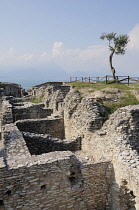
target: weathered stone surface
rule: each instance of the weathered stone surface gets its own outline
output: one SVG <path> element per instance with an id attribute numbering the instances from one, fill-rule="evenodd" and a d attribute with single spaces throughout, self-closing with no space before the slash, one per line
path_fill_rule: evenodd
<path id="1" fill-rule="evenodd" d="M 27 132 L 22 132 L 28 148 L 32 156 L 33 155 L 39 155 L 44 153 L 48 153 L 54 151 L 68 151 L 66 150 L 72 151 L 81 150 L 81 137 L 79 136 L 73 138 L 68 140 L 69 139 L 63 139 L 63 140 L 55 138 L 53 138 L 49 135 L 36 134 Z"/>
<path id="2" fill-rule="evenodd" d="M 57 88 L 58 87 L 62 85 L 64 83 L 60 82 L 48 82 L 38 85 L 32 87 L 28 89 L 28 94 L 32 96 L 39 97 L 40 96 L 44 96 L 44 95 L 47 91 L 46 90 L 48 86 L 52 86 Z"/>
<path id="3" fill-rule="evenodd" d="M 72 209 L 76 207 L 76 209 L 104 209 L 106 205 L 108 186 L 107 180 L 105 176 L 105 173 L 109 164 L 110 163 L 99 163 L 97 166 L 92 164 L 93 165 L 84 164 L 80 166 L 78 159 L 73 156 L 71 152 L 55 152 L 47 154 L 30 158 L 26 167 L 24 166 L 8 170 L 7 174 L 7 169 L 1 168 L 0 173 L 2 180 L 4 177 L 0 190 L 0 200 L 3 201 L 3 207 L 6 209 L 43 209 Z M 99 184 L 101 179 L 101 185 Z M 92 185 L 92 181 L 94 184 Z"/>
<path id="4" fill-rule="evenodd" d="M 53 112 L 53 110 L 51 109 L 46 109 L 44 108 L 44 104 L 40 103 L 41 104 L 36 104 L 29 102 L 24 102 L 20 104 L 20 107 L 17 103 L 16 107 L 14 104 L 12 111 L 13 115 L 13 120 L 14 122 L 18 120 L 29 119 L 33 119 L 46 118 L 46 117 L 51 115 Z"/>
<path id="5" fill-rule="evenodd" d="M 73 135 L 78 133 L 79 135 L 84 134 L 87 132 L 93 132 L 98 129 L 100 129 L 103 124 L 104 120 L 105 113 L 105 109 L 103 105 L 98 101 L 92 98 L 85 98 L 81 99 L 78 93 L 79 92 L 71 91 L 67 96 L 65 99 L 64 104 L 65 102 L 64 110 L 64 114 L 65 132 L 66 138 L 70 138 L 72 134 Z M 70 104 L 69 102 L 70 99 Z M 72 133 L 71 131 L 72 128 Z"/>
<path id="6" fill-rule="evenodd" d="M 22 103 L 15 103 L 7 99 L 3 99 L 0 107 L 2 111 L 1 118 L 3 129 L 3 140 L 4 146 L 0 151 L 0 209 L 66 209 L 70 209 L 85 210 L 89 209 L 96 210 L 131 210 L 135 209 L 139 210 L 139 105 L 125 107 L 118 110 L 110 116 L 110 119 L 105 122 L 105 109 L 100 100 L 90 97 L 82 98 L 78 92 L 70 87 L 66 87 L 61 84 L 44 83 L 29 90 L 32 97 L 44 95 L 44 100 L 45 108 L 53 109 L 53 117 L 44 118 L 46 113 L 42 105 L 25 104 L 22 108 Z M 13 116 L 19 113 L 22 120 L 17 121 Z M 69 151 L 55 151 L 58 150 L 72 150 L 75 154 Z M 36 109 L 36 114 L 32 113 Z M 114 97 L 120 97 L 120 91 L 118 96 Z M 34 119 L 25 119 L 28 117 Z M 13 120 L 17 122 L 14 125 Z M 75 152 L 76 149 L 82 149 L 77 151 Z M 77 160 L 76 153 L 79 158 Z"/>
<path id="7" fill-rule="evenodd" d="M 69 92 L 71 88 L 70 86 L 57 86 L 59 87 L 52 86 L 48 86 L 45 92 L 43 100 L 46 107 L 47 108 L 52 108 L 54 112 L 59 114 L 62 115 L 63 115 L 63 112 L 64 100 L 66 96 Z"/>
<path id="8" fill-rule="evenodd" d="M 8 96 L 21 97 L 25 94 L 25 90 L 21 87 L 21 85 L 13 83 L 1 82 L 0 83 L 0 96 Z"/>
<path id="9" fill-rule="evenodd" d="M 44 118 L 42 119 L 22 120 L 16 121 L 16 124 L 20 131 L 30 132 L 33 133 L 46 134 L 50 134 L 52 137 L 57 138 L 64 139 L 65 134 L 64 131 L 64 123 L 62 118 Z"/>
<path id="10" fill-rule="evenodd" d="M 116 209 L 131 209 L 128 207 L 139 209 L 138 197 L 139 195 L 139 158 L 138 151 L 139 137 L 138 133 L 139 125 L 139 105 L 134 106 L 130 106 L 124 107 L 118 110 L 112 115 L 108 121 L 106 121 L 102 128 L 102 129 L 91 135 L 90 140 L 87 144 L 88 144 L 87 148 L 87 152 L 91 157 L 91 153 L 93 157 L 96 161 L 107 160 L 112 161 L 114 167 L 115 177 L 115 182 L 111 187 L 113 198 L 113 208 Z M 123 184 L 123 180 L 125 180 L 126 184 Z M 116 185 L 121 186 L 116 189 Z M 103 133 L 106 135 L 99 135 Z M 90 152 L 89 150 L 90 147 Z"/>

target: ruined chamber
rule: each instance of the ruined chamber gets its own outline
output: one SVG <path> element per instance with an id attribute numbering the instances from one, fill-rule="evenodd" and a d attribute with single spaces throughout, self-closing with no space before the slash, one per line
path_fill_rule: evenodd
<path id="1" fill-rule="evenodd" d="M 103 122 L 106 117 L 106 112 L 105 108 L 100 101 L 93 98 L 81 98 L 77 91 L 68 86 L 63 86 L 62 83 L 44 83 L 29 90 L 30 97 L 35 97 L 43 95 L 43 103 L 39 104 L 35 104 L 26 102 L 22 99 L 10 98 L 4 98 L 1 103 L 1 116 L 2 132 L 0 156 L 0 178 L 0 209 L 56 209 L 101 210 L 107 209 L 112 210 L 118 210 L 139 209 L 138 192 L 139 192 L 138 183 L 138 155 L 139 149 L 138 136 L 139 125 L 138 121 L 139 109 L 138 105 L 133 107 L 126 107 L 119 110 L 112 115 L 109 120 Z"/>

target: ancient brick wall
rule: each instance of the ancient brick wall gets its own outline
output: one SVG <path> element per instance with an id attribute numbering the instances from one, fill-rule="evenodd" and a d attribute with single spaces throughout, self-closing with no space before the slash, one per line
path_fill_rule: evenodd
<path id="1" fill-rule="evenodd" d="M 57 138 L 53 138 L 49 135 L 36 134 L 27 132 L 22 132 L 23 134 L 24 140 L 25 138 L 26 143 L 31 155 L 39 155 L 44 153 L 48 153 L 54 151 L 74 151 L 81 150 L 81 137 L 78 136 L 71 139 L 70 140 L 66 139 L 61 140 Z"/>
<path id="2" fill-rule="evenodd" d="M 77 91 L 73 91 L 68 94 L 64 101 L 65 104 L 64 109 L 65 137 L 71 137 L 74 133 L 82 135 L 82 151 L 89 155 L 95 161 L 99 161 L 108 160 L 113 162 L 115 174 L 115 179 L 111 187 L 112 202 L 113 204 L 112 208 L 115 210 L 128 209 L 139 209 L 139 187 L 138 189 L 139 181 L 139 163 L 138 159 L 139 151 L 139 115 L 138 106 L 129 106 L 125 108 L 122 108 L 113 114 L 107 122 L 103 125 L 105 117 L 105 108 L 98 102 L 91 98 L 85 98 L 80 100 Z"/>
<path id="3" fill-rule="evenodd" d="M 62 118 L 57 118 L 53 119 L 40 119 L 34 120 L 36 119 L 28 120 L 20 120 L 16 122 L 16 124 L 20 131 L 30 132 L 32 133 L 45 134 L 49 134 L 53 137 L 55 138 L 64 139 L 65 135 L 64 130 L 64 123 Z"/>
<path id="4" fill-rule="evenodd" d="M 64 118 L 65 134 L 66 138 L 70 138 L 73 134 L 85 135 L 85 133 L 93 132 L 101 128 L 103 124 L 105 115 L 105 109 L 103 105 L 98 101 L 93 99 L 94 98 L 84 98 L 82 99 L 77 91 L 73 90 L 69 92 L 64 101 Z"/>
<path id="5" fill-rule="evenodd" d="M 5 154 L 0 160 L 0 209 L 10 210 L 19 209 L 60 209 L 65 210 L 74 208 L 78 210 L 84 209 L 85 210 L 92 209 L 96 210 L 111 209 L 110 185 L 113 179 L 113 170 L 109 162 L 96 163 L 80 162 L 70 151 L 50 152 L 46 154 L 38 155 L 30 155 L 29 151 L 23 137 L 17 127 L 13 124 L 7 124 L 5 127 L 4 140 L 5 138 Z"/>
<path id="6" fill-rule="evenodd" d="M 12 110 L 12 106 L 9 101 L 6 97 L 3 97 L 2 102 L 2 125 L 8 124 L 13 122 Z"/>
<path id="7" fill-rule="evenodd" d="M 47 92 L 47 87 L 52 86 L 57 88 L 58 87 L 62 85 L 64 83 L 62 82 L 45 82 L 47 83 L 43 83 L 39 85 L 34 86 L 28 89 L 28 93 L 29 95 L 37 97 L 42 96 L 46 93 L 44 92 Z"/>
<path id="8" fill-rule="evenodd" d="M 105 108 L 99 101 L 92 98 L 81 98 L 77 90 L 71 90 L 68 94 L 62 95 L 62 92 L 53 88 L 48 88 L 47 99 L 44 104 L 53 108 L 55 114 L 63 114 L 64 118 L 29 120 L 23 120 L 16 122 L 20 131 L 36 133 L 30 141 L 34 141 L 36 135 L 38 135 L 38 139 L 43 140 L 43 136 L 36 134 L 49 134 L 54 138 L 58 138 L 62 139 L 67 138 L 72 139 L 72 136 L 79 134 L 82 138 L 82 155 L 87 154 L 95 163 L 85 161 L 82 163 L 77 160 L 72 162 L 75 158 L 71 158 L 71 153 L 65 152 L 50 152 L 44 155 L 31 156 L 21 133 L 16 129 L 5 133 L 5 145 L 7 145 L 5 150 L 4 163 L 1 163 L 1 175 L 3 182 L 1 180 L 1 191 L 0 204 L 1 208 L 10 209 L 15 209 L 15 207 L 21 209 L 46 209 L 85 209 L 102 210 L 106 209 L 115 210 L 139 210 L 139 119 L 139 106 L 130 106 L 119 109 L 104 123 L 106 115 Z M 7 119 L 5 114 L 6 122 L 10 123 L 12 116 L 7 114 Z M 13 184 L 10 191 L 8 180 Z M 10 136 L 10 142 L 6 136 Z M 31 147 L 34 151 L 35 145 Z M 9 105 L 9 114 L 11 109 Z M 8 184 L 6 186 L 5 180 Z M 5 164 L 8 170 L 5 168 Z M 5 183 L 6 191 L 4 187 Z"/>
<path id="9" fill-rule="evenodd" d="M 22 134 L 15 125 L 11 123 L 12 124 L 9 124 L 5 125 L 3 133 L 4 148 L 3 149 L 3 158 L 5 163 L 8 168 L 11 167 L 11 168 L 18 165 L 20 167 L 24 165 L 24 164 L 31 156 L 28 149 L 26 145 L 26 143 L 22 135 Z"/>
<path id="10" fill-rule="evenodd" d="M 44 104 L 35 104 L 27 102 L 22 103 L 20 106 L 13 106 L 12 108 L 13 120 L 14 122 L 18 120 L 29 119 L 34 119 L 45 118 L 51 115 L 53 111 L 51 110 L 53 109 L 44 109 Z"/>
<path id="11" fill-rule="evenodd" d="M 113 205 L 113 209 L 119 209 L 117 210 L 126 209 L 139 209 L 139 167 L 138 144 L 138 135 L 139 125 L 138 121 L 139 117 L 139 106 L 132 106 L 124 107 L 118 110 L 111 116 L 109 120 L 105 122 L 105 123 L 101 129 L 95 133 L 90 134 L 89 141 L 87 136 L 83 139 L 82 146 L 90 156 L 93 156 L 94 160 L 97 161 L 108 160 L 112 161 L 114 168 L 115 176 L 115 180 L 111 188 L 111 192 L 113 200 L 112 201 Z"/>
<path id="12" fill-rule="evenodd" d="M 1 88 L 0 93 L 0 95 L 3 96 L 8 96 L 21 97 L 23 96 L 25 91 L 24 90 L 21 86 L 21 85 L 13 83 L 8 83 L 0 82 L 0 90 Z"/>
<path id="13" fill-rule="evenodd" d="M 61 115 L 63 115 L 63 112 L 64 100 L 66 96 L 69 92 L 71 88 L 70 86 L 57 86 L 59 87 L 52 86 L 48 86 L 45 92 L 43 100 L 44 103 L 46 108 L 51 108 L 54 110 L 52 111 Z"/>
<path id="14" fill-rule="evenodd" d="M 69 152 L 54 152 L 54 153 L 37 156 L 29 160 L 26 166 L 13 168 L 7 170 L 1 162 L 0 177 L 0 209 L 10 210 L 19 209 L 27 210 L 30 209 L 59 209 L 64 210 L 68 209 L 87 210 L 89 209 L 98 210 L 110 209 L 110 203 L 108 200 L 107 195 L 109 191 L 109 183 L 107 180 L 106 173 L 109 163 L 99 163 L 95 165 L 84 164 L 80 167 L 78 160 Z"/>
<path id="15" fill-rule="evenodd" d="M 1 96 L 0 98 L 0 143 L 1 145 L 2 133 L 2 117 L 3 119 L 2 110 L 2 103 L 3 101 Z M 1 147 L 1 146 L 0 145 L 0 147 Z"/>

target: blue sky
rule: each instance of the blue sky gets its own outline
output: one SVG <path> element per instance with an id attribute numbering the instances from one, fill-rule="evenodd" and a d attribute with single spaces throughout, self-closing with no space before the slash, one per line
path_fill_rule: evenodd
<path id="1" fill-rule="evenodd" d="M 127 75 L 138 76 L 139 63 L 138 59 L 139 47 L 139 0 L 116 0 L 118 1 L 112 0 L 0 0 L 0 73 L 1 77 L 0 81 L 11 81 L 19 83 L 22 80 L 31 80 L 43 82 L 46 80 L 68 80 L 70 76 L 104 76 L 110 73 L 108 59 L 109 53 L 107 45 L 107 42 L 100 40 L 100 37 L 103 32 L 115 32 L 118 34 L 128 34 L 130 38 L 130 43 L 128 44 L 126 54 L 123 56 L 114 56 L 113 60 L 113 64 L 116 70 L 116 75 Z"/>

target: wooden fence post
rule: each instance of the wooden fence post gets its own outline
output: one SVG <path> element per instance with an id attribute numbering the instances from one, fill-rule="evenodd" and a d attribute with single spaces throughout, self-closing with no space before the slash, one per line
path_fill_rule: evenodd
<path id="1" fill-rule="evenodd" d="M 118 76 L 116 76 L 116 81 L 118 84 Z"/>
<path id="2" fill-rule="evenodd" d="M 90 76 L 89 78 L 89 84 L 90 82 Z"/>
<path id="3" fill-rule="evenodd" d="M 128 75 L 128 77 L 128 87 L 129 85 L 129 81 L 130 79 Z"/>
<path id="4" fill-rule="evenodd" d="M 106 75 L 106 85 L 107 83 L 107 79 L 108 79 Z"/>

